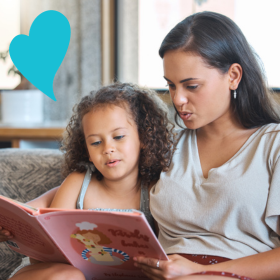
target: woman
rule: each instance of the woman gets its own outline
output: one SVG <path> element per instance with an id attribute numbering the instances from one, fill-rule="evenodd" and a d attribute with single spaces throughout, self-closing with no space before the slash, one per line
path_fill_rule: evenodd
<path id="1" fill-rule="evenodd" d="M 238 278 L 235 274 L 248 276 L 238 279 L 280 279 L 280 226 L 280 202 L 280 120 L 269 97 L 262 71 L 255 56 L 241 31 L 233 21 L 222 15 L 210 12 L 203 12 L 188 17 L 173 28 L 165 38 L 158 52 L 163 59 L 164 73 L 177 114 L 188 129 L 180 131 L 178 135 L 178 143 L 168 172 L 162 174 L 160 179 L 151 191 L 151 211 L 159 226 L 159 239 L 163 247 L 170 256 L 170 261 L 161 261 L 141 257 L 135 258 L 136 264 L 152 279 L 168 279 L 178 276 L 183 276 L 175 279 L 221 279 Z M 218 271 L 216 276 L 198 275 L 190 275 L 204 271 Z"/>

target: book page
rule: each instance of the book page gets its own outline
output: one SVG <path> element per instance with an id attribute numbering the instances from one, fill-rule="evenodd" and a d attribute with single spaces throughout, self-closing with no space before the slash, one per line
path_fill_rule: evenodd
<path id="1" fill-rule="evenodd" d="M 18 205 L 23 206 L 21 207 L 29 213 L 33 214 L 39 211 L 38 210 L 38 209 L 26 204 L 10 198 L 3 196 L 0 195 L 0 198 L 6 200 L 7 200 L 12 203 L 16 205 Z"/>
<path id="2" fill-rule="evenodd" d="M 7 243 L 11 249 L 18 252 L 38 260 L 43 261 L 54 261 L 68 263 L 67 259 L 64 256 L 57 247 L 52 241 L 46 233 L 37 220 L 36 216 L 32 216 L 29 212 L 32 210 L 21 205 L 12 200 L 0 197 L 0 225 L 11 232 L 13 234 L 14 238 Z"/>
<path id="3" fill-rule="evenodd" d="M 168 260 L 156 237 L 152 231 L 143 214 L 124 213 L 81 210 L 73 210 L 71 211 L 63 211 L 48 213 L 39 216 L 39 220 L 60 248 L 68 257 L 71 263 L 82 271 L 88 280 L 97 279 L 147 279 L 145 275 L 137 268 L 134 265 L 133 256 L 144 256 L 159 259 Z"/>

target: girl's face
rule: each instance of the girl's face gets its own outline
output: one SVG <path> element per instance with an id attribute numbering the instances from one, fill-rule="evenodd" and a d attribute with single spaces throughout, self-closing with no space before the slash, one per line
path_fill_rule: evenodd
<path id="1" fill-rule="evenodd" d="M 230 78 L 228 74 L 223 74 L 218 70 L 214 68 L 210 68 L 205 64 L 200 56 L 191 53 L 175 50 L 177 51 L 169 51 L 164 54 L 163 62 L 164 68 L 164 77 L 168 84 L 172 100 L 184 123 L 189 129 L 196 129 L 205 126 L 229 115 L 230 113 Z"/>
<path id="2" fill-rule="evenodd" d="M 125 109 L 114 105 L 108 105 L 96 109 L 86 114 L 83 118 L 82 123 L 87 147 L 89 154 L 89 159 L 102 174 L 104 179 L 116 181 L 129 177 L 136 181 L 138 177 L 138 167 L 140 151 L 140 143 L 137 126 Z"/>

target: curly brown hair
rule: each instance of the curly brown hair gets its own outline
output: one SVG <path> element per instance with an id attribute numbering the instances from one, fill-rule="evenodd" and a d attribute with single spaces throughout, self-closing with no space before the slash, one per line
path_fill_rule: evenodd
<path id="1" fill-rule="evenodd" d="M 63 175 L 66 176 L 72 172 L 76 171 L 81 173 L 85 171 L 90 164 L 82 123 L 83 116 L 100 106 L 114 105 L 125 109 L 137 125 L 140 142 L 142 143 L 139 160 L 139 179 L 146 185 L 153 181 L 158 180 L 161 171 L 167 171 L 171 159 L 173 146 L 173 132 L 174 125 L 167 119 L 167 106 L 157 95 L 155 91 L 148 89 L 144 89 L 132 84 L 118 82 L 111 85 L 103 87 L 96 91 L 92 91 L 89 95 L 85 96 L 73 109 L 73 114 L 66 128 L 63 139 L 61 149 L 64 153 L 64 162 L 62 170 Z M 96 179 L 101 180 L 104 176 L 96 169 Z"/>

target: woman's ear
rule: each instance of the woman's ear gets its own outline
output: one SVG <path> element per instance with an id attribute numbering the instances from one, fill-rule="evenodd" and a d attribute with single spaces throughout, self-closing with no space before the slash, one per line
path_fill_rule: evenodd
<path id="1" fill-rule="evenodd" d="M 231 90 L 236 90 L 238 87 L 242 77 L 243 72 L 242 68 L 239 63 L 235 63 L 231 65 L 228 71 L 229 79 L 229 85 Z"/>

